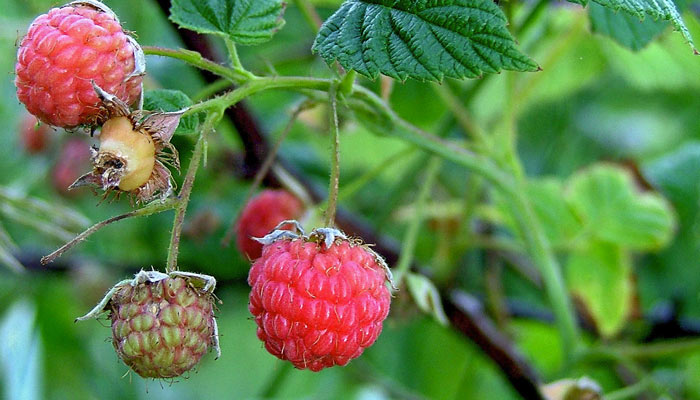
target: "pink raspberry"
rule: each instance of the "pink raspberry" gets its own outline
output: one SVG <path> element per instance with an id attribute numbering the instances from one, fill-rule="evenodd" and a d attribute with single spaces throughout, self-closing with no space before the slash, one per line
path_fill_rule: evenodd
<path id="1" fill-rule="evenodd" d="M 282 221 L 299 218 L 303 212 L 303 205 L 301 201 L 285 190 L 264 190 L 258 195 L 250 200 L 243 210 L 237 224 L 237 246 L 240 252 L 252 260 L 259 258 L 262 252 L 262 244 L 250 239 L 253 237 L 262 237 L 266 235 Z"/>
<path id="2" fill-rule="evenodd" d="M 377 255 L 361 244 L 343 239 L 337 239 L 327 249 L 323 243 L 312 242 L 306 236 L 294 239 L 280 239 L 264 247 L 262 255 L 252 266 L 248 280 L 251 287 L 249 309 L 257 323 L 257 335 L 269 352 L 280 359 L 289 360 L 296 368 L 316 371 L 336 365 L 345 365 L 351 360 L 361 355 L 365 349 L 374 343 L 382 329 L 382 324 L 389 311 L 390 303 L 390 293 L 385 283 L 387 277 Z"/>
<path id="3" fill-rule="evenodd" d="M 143 67 L 143 55 L 140 48 L 123 30 L 115 15 L 107 8 L 101 9 L 81 3 L 75 4 L 71 3 L 63 7 L 51 9 L 47 14 L 40 15 L 33 21 L 20 45 L 15 69 L 16 75 L 15 82 L 18 98 L 26 107 L 29 112 L 47 124 L 68 128 L 99 122 L 100 102 L 91 83 L 93 81 L 104 90 L 131 104 L 140 97 Z"/>
<path id="4" fill-rule="evenodd" d="M 22 146 L 27 153 L 32 154 L 37 154 L 43 152 L 46 148 L 49 141 L 50 129 L 48 125 L 42 124 L 38 124 L 37 118 L 27 113 L 23 118 L 20 125 L 20 135 Z"/>

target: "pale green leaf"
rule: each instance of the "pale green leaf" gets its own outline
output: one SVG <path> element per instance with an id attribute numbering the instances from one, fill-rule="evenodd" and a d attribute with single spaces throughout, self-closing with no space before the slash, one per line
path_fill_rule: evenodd
<path id="1" fill-rule="evenodd" d="M 230 38 L 234 42 L 246 45 L 258 44 L 269 40 L 284 24 L 282 16 L 286 4 L 281 0 L 172 0 L 170 19 L 182 27 L 201 33 L 214 34 Z"/>
<path id="2" fill-rule="evenodd" d="M 581 230 L 581 223 L 565 199 L 564 190 L 562 182 L 553 178 L 529 181 L 526 187 L 527 195 L 538 218 L 550 242 L 555 246 L 563 246 L 572 241 Z"/>
<path id="3" fill-rule="evenodd" d="M 670 21 L 676 29 L 680 32 L 691 47 L 693 51 L 697 53 L 691 36 L 673 0 L 593 0 L 594 2 L 614 11 L 621 11 L 640 20 L 650 17 L 656 20 L 663 20 Z M 589 0 L 570 0 L 568 1 L 586 6 Z"/>
<path id="4" fill-rule="evenodd" d="M 374 79 L 381 73 L 402 80 L 409 78 L 432 81 L 441 81 L 444 77 L 459 78 L 474 78 L 486 73 L 495 73 L 501 70 L 538 71 L 538 65 L 517 49 L 516 44 L 506 27 L 507 21 L 500 9 L 490 0 L 348 0 L 322 25 L 313 47 L 329 64 L 337 60 L 342 66 Z"/>
<path id="5" fill-rule="evenodd" d="M 569 180 L 567 195 L 568 201 L 583 223 L 585 231 L 595 238 L 637 250 L 650 250 L 664 247 L 672 239 L 675 223 L 675 218 L 667 201 L 657 193 L 643 193 L 636 189 L 634 181 L 630 174 L 624 169 L 609 164 L 598 164 L 577 174 Z"/>
<path id="6" fill-rule="evenodd" d="M 617 12 L 593 2 L 589 7 L 589 15 L 591 22 L 591 27 L 593 31 L 610 37 L 620 44 L 635 51 L 643 48 L 668 27 L 668 21 L 648 19 L 642 20 L 629 14 Z"/>
<path id="7" fill-rule="evenodd" d="M 443 325 L 448 325 L 448 319 L 443 309 L 441 299 L 438 291 L 434 284 L 426 277 L 422 275 L 408 272 L 406 275 L 406 281 L 407 287 L 418 307 L 424 312 L 433 316 L 437 321 Z"/>
<path id="8" fill-rule="evenodd" d="M 187 95 L 180 91 L 176 90 L 157 89 L 146 91 L 144 99 L 144 109 L 149 111 L 168 112 L 178 111 L 192 105 L 192 101 Z M 188 115 L 181 118 L 175 134 L 187 135 L 192 134 L 198 134 L 198 129 L 201 118 L 197 115 Z"/>
<path id="9" fill-rule="evenodd" d="M 569 256 L 566 268 L 566 278 L 567 284 L 572 293 L 581 301 L 595 322 L 599 332 L 602 336 L 609 337 L 614 335 L 623 327 L 631 309 L 633 291 L 631 279 L 631 265 L 630 256 L 623 249 L 616 245 L 602 242 L 592 242 L 588 248 L 572 252 Z"/>

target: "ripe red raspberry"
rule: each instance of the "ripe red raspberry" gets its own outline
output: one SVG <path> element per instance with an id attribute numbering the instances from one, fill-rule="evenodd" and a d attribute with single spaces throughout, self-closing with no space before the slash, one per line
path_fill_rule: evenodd
<path id="1" fill-rule="evenodd" d="M 129 104 L 137 100 L 141 93 L 142 74 L 144 69 L 143 54 L 138 44 L 125 33 L 116 17 L 106 6 L 95 2 L 94 6 L 82 1 L 69 4 L 63 7 L 51 9 L 48 13 L 38 16 L 32 23 L 18 50 L 15 81 L 18 99 L 26 106 L 28 111 L 47 124 L 69 128 L 98 122 L 100 100 L 94 91 L 91 81 Z"/>
<path id="2" fill-rule="evenodd" d="M 257 335 L 270 353 L 281 359 L 291 361 L 296 368 L 316 371 L 336 365 L 346 365 L 350 360 L 360 356 L 365 349 L 374 343 L 382 329 L 382 323 L 389 311 L 391 295 L 386 285 L 387 274 L 383 260 L 366 246 L 342 237 L 333 239 L 329 247 L 314 233 L 307 237 L 284 237 L 265 245 L 262 255 L 252 266 L 248 280 L 251 287 L 249 309 L 257 323 Z"/>
<path id="3" fill-rule="evenodd" d="M 36 154 L 42 152 L 46 147 L 49 140 L 50 128 L 47 124 L 38 124 L 37 118 L 27 113 L 21 121 L 20 132 L 20 136 L 23 149 L 30 154 Z"/>
<path id="4" fill-rule="evenodd" d="M 147 378 L 171 378 L 179 376 L 193 368 L 211 347 L 218 351 L 218 333 L 214 316 L 213 278 L 196 274 L 176 272 L 165 274 L 154 271 L 140 271 L 133 280 L 119 282 L 89 314 L 77 320 L 83 320 L 96 317 L 104 311 L 110 312 L 114 348 L 123 362 L 141 376 Z"/>
<path id="5" fill-rule="evenodd" d="M 265 190 L 250 200 L 243 210 L 236 226 L 237 234 L 237 246 L 240 252 L 252 260 L 259 258 L 262 253 L 262 244 L 250 238 L 265 236 L 281 222 L 285 220 L 298 219 L 303 214 L 303 205 L 301 201 L 285 190 Z"/>

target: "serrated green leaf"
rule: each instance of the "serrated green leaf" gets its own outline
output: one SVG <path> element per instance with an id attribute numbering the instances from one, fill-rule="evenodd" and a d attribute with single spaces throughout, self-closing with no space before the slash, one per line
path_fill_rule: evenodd
<path id="1" fill-rule="evenodd" d="M 280 0 L 173 0 L 170 19 L 182 27 L 201 33 L 212 34 L 228 37 L 235 42 L 244 45 L 253 45 L 268 41 L 284 24 L 282 17 L 285 6 L 284 1 Z"/>
<path id="2" fill-rule="evenodd" d="M 503 69 L 519 71 L 537 71 L 538 65 L 518 50 L 514 40 L 506 28 L 507 19 L 499 8 L 490 0 L 348 0 L 323 24 L 312 48 L 329 64 L 337 60 L 342 66 L 374 79 L 381 73 L 402 80 L 409 78 L 431 81 L 441 81 L 444 77 L 459 78 L 474 78 L 486 73 L 494 73 Z"/>
<path id="3" fill-rule="evenodd" d="M 649 250 L 661 248 L 671 240 L 675 224 L 675 219 L 668 203 L 658 193 L 641 193 L 636 189 L 633 179 L 627 171 L 613 165 L 599 164 L 583 171 L 572 177 L 568 186 L 567 197 L 569 203 L 584 224 L 584 229 L 595 238 L 637 250 Z"/>
<path id="4" fill-rule="evenodd" d="M 433 283 L 426 277 L 422 275 L 408 272 L 406 275 L 406 283 L 407 287 L 418 307 L 424 312 L 433 316 L 437 321 L 443 325 L 448 325 L 448 319 L 443 309 L 439 292 Z"/>
<path id="5" fill-rule="evenodd" d="M 641 20 L 635 16 L 630 15 L 626 13 L 619 13 L 596 3 L 592 3 L 589 7 L 589 15 L 591 22 L 591 26 L 593 31 L 610 37 L 620 44 L 635 51 L 643 48 L 668 27 L 668 21 L 648 19 Z"/>
<path id="6" fill-rule="evenodd" d="M 631 265 L 630 256 L 623 249 L 616 245 L 602 242 L 593 242 L 588 248 L 570 253 L 566 267 L 566 278 L 567 284 L 572 293 L 584 304 L 587 310 L 593 318 L 601 335 L 607 337 L 613 336 L 623 327 L 631 308 L 633 290 L 631 280 Z"/>
<path id="7" fill-rule="evenodd" d="M 190 106 L 194 103 L 185 93 L 177 90 L 155 89 L 146 91 L 144 101 L 144 110 L 166 112 L 177 111 Z M 200 119 L 200 115 L 186 115 L 188 116 L 182 117 L 174 134 L 187 135 L 198 134 L 198 130 Z"/>
<path id="8" fill-rule="evenodd" d="M 692 38 L 675 5 L 673 0 L 593 0 L 594 2 L 614 11 L 621 11 L 640 20 L 650 17 L 656 20 L 663 20 L 670 21 L 676 29 L 680 32 L 696 54 L 697 53 Z M 570 2 L 579 4 L 586 6 L 589 0 L 569 0 Z"/>

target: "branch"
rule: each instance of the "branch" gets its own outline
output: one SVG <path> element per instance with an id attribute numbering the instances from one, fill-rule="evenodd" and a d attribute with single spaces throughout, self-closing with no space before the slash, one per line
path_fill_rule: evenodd
<path id="1" fill-rule="evenodd" d="M 456 329 L 476 343 L 490 358 L 494 360 L 505 374 L 513 387 L 522 396 L 527 399 L 543 399 L 539 389 L 539 379 L 534 370 L 513 346 L 505 335 L 501 333 L 484 313 L 480 301 L 459 290 L 455 290 L 445 296 L 443 300 L 445 311 L 453 326 Z"/>
<path id="2" fill-rule="evenodd" d="M 444 301 L 457 330 L 474 341 L 499 367 L 517 391 L 529 398 L 542 399 L 537 389 L 539 381 L 534 374 L 533 370 L 513 348 L 504 335 L 497 331 L 484 314 L 462 304 L 454 303 L 451 297 L 446 297 Z M 241 101 L 236 106 L 227 109 L 226 114 L 233 122 L 245 148 L 244 168 L 248 178 L 252 178 L 263 164 L 270 150 L 270 144 L 254 118 Z M 375 250 L 384 256 L 389 263 L 395 263 L 399 256 L 398 246 L 395 240 L 379 237 L 373 228 L 358 217 L 339 209 L 336 218 L 337 225 L 348 234 L 361 237 L 368 243 L 375 243 Z M 436 149 L 437 153 L 453 160 L 457 157 L 463 162 L 468 162 L 474 169 L 481 172 L 498 185 L 502 185 L 507 178 L 493 173 L 494 169 L 489 169 L 491 161 L 480 157 L 469 158 L 465 161 L 463 149 L 458 149 L 457 156 L 450 154 L 441 154 L 444 147 L 435 146 L 419 131 L 413 138 Z M 200 53 L 203 57 L 213 60 L 222 60 L 221 56 L 216 53 L 206 37 L 183 29 L 176 30 L 187 47 Z M 279 164 L 304 187 L 315 202 L 319 202 L 326 196 L 308 180 L 280 159 Z M 268 186 L 279 187 L 281 182 L 270 172 L 264 181 Z M 203 71 L 203 76 L 208 83 L 213 83 L 219 78 L 210 72 Z M 157 0 L 163 11 L 167 14 L 171 3 L 167 0 Z M 365 92 L 364 96 L 374 101 L 373 93 Z M 459 301 L 463 301 L 462 297 L 455 297 Z M 471 333 L 473 326 L 478 328 Z"/>
<path id="3" fill-rule="evenodd" d="M 157 201 L 139 209 L 107 219 L 96 224 L 86 230 L 50 254 L 41 258 L 41 264 L 45 265 L 52 262 L 70 249 L 88 237 L 102 228 L 110 224 L 127 218 L 152 215 L 153 214 L 172 209 L 178 204 L 178 200 L 173 199 L 169 199 L 164 201 Z"/>

